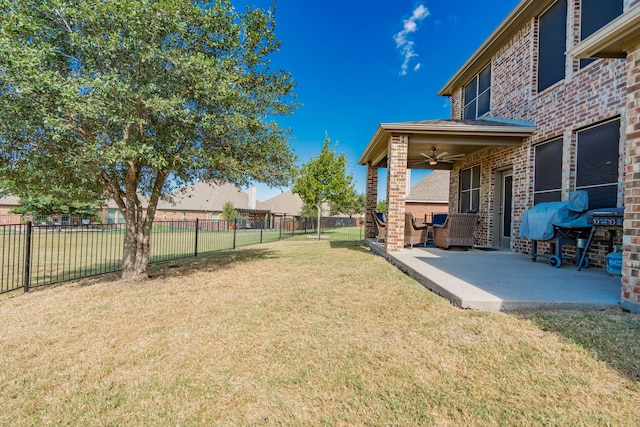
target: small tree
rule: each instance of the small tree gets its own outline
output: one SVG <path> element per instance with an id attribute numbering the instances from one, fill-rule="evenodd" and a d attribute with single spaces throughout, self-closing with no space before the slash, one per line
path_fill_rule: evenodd
<path id="1" fill-rule="evenodd" d="M 317 218 L 317 209 L 314 205 L 310 205 L 305 203 L 302 207 L 299 214 L 301 218 L 306 219 L 313 219 Z"/>
<path id="2" fill-rule="evenodd" d="M 323 203 L 329 203 L 344 204 L 350 195 L 355 193 L 352 182 L 352 176 L 347 173 L 347 160 L 344 154 L 338 154 L 329 148 L 329 139 L 327 135 L 319 155 L 302 166 L 300 176 L 293 185 L 292 192 L 299 195 L 305 204 L 316 207 L 317 213 L 317 225 L 318 241 L 320 237 L 320 223 Z"/>
<path id="3" fill-rule="evenodd" d="M 228 201 L 223 204 L 222 214 L 225 220 L 229 223 L 233 222 L 238 215 L 238 213 L 235 209 L 233 203 L 230 201 Z"/>
<path id="4" fill-rule="evenodd" d="M 23 215 L 42 216 L 49 216 L 59 214 L 64 214 L 95 218 L 100 214 L 98 207 L 104 205 L 104 199 L 101 191 L 93 191 L 89 188 L 73 186 L 70 182 L 66 185 L 51 185 L 48 190 L 44 191 L 36 185 L 18 185 L 10 180 L 0 181 L 0 197 L 7 194 L 11 194 L 19 198 L 21 205 L 11 209 L 11 213 Z"/>
<path id="5" fill-rule="evenodd" d="M 49 216 L 53 215 L 64 214 L 95 218 L 100 214 L 97 208 L 101 203 L 99 200 L 94 203 L 86 203 L 74 201 L 68 202 L 57 200 L 51 196 L 46 195 L 38 197 L 20 196 L 21 206 L 11 209 L 11 213 L 23 215 L 42 216 Z"/>
<path id="6" fill-rule="evenodd" d="M 340 202 L 336 202 L 331 204 L 331 215 L 343 214 L 348 215 L 350 219 L 355 215 L 360 215 L 364 213 L 366 209 L 366 198 L 365 194 L 359 194 L 353 191 L 353 194 L 349 194 L 344 201 Z"/>
<path id="7" fill-rule="evenodd" d="M 376 211 L 376 212 L 381 213 L 386 213 L 387 204 L 386 200 L 381 200 L 377 202 Z"/>

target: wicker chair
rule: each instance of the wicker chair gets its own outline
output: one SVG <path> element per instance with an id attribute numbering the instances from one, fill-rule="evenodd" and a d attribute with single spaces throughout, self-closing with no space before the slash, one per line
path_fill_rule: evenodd
<path id="1" fill-rule="evenodd" d="M 474 237 L 478 216 L 477 214 L 469 213 L 453 213 L 448 215 L 444 225 L 433 225 L 434 243 L 437 247 L 446 249 L 453 247 L 461 247 L 466 248 L 473 247 L 474 243 Z"/>
<path id="2" fill-rule="evenodd" d="M 422 226 L 417 226 L 415 223 L 415 218 L 411 212 L 405 212 L 405 221 L 404 230 L 405 228 L 404 243 L 405 245 L 409 245 L 413 248 L 414 244 L 423 244 L 426 242 L 428 227 L 427 225 Z"/>
<path id="3" fill-rule="evenodd" d="M 385 224 L 378 214 L 377 213 L 373 215 L 374 219 L 378 232 L 377 235 L 377 239 L 376 237 L 378 244 L 381 240 L 385 240 L 386 236 L 386 226 Z"/>

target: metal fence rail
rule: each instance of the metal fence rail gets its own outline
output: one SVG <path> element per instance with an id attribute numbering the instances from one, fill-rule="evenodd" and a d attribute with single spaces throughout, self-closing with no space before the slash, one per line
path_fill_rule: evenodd
<path id="1" fill-rule="evenodd" d="M 120 271 L 122 267 L 125 228 L 124 224 L 109 224 L 63 225 L 40 222 L 36 225 L 29 221 L 25 224 L 0 225 L 0 294 L 21 289 L 27 292 L 30 288 Z M 177 221 L 155 221 L 152 229 L 150 263 L 159 263 L 206 253 L 286 239 L 309 240 L 317 237 L 316 221 L 286 218 L 275 221 L 243 221 L 239 224 L 213 220 Z M 321 239 L 354 241 L 363 239 L 363 227 L 355 219 L 337 218 L 323 218 L 320 225 Z"/>

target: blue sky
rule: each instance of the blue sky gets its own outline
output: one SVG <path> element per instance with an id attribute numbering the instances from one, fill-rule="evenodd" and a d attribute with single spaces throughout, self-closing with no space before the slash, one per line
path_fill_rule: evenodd
<path id="1" fill-rule="evenodd" d="M 278 0 L 276 13 L 276 34 L 282 43 L 280 51 L 272 57 L 272 67 L 290 71 L 297 84 L 295 91 L 301 107 L 289 116 L 277 119 L 281 125 L 292 129 L 294 138 L 289 142 L 302 164 L 318 154 L 327 133 L 339 151 L 347 156 L 357 191 L 365 193 L 366 169 L 356 163 L 380 123 L 449 118 L 450 108 L 447 99 L 436 95 L 439 90 L 517 4 L 519 0 L 453 0 L 427 0 L 416 2 L 412 0 L 377 1 L 351 0 Z M 232 0 L 237 9 L 242 11 L 246 5 L 267 8 L 273 4 L 273 0 Z M 257 199 L 263 201 L 281 192 L 258 184 Z M 412 184 L 424 177 L 424 172 L 413 172 Z M 380 177 L 383 185 L 387 174 L 381 172 Z M 384 197 L 384 189 L 378 195 Z"/>

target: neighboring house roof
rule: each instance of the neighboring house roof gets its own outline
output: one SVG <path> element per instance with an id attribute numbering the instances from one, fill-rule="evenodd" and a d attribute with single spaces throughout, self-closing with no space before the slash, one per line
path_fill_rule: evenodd
<path id="1" fill-rule="evenodd" d="M 303 205 L 304 204 L 302 200 L 298 195 L 293 193 L 289 190 L 279 195 L 273 197 L 261 203 L 261 209 L 267 209 L 276 214 L 285 214 L 295 216 L 299 215 Z"/>
<path id="2" fill-rule="evenodd" d="M 522 0 L 504 20 L 446 84 L 438 93 L 439 96 L 451 96 L 457 89 L 466 84 L 490 62 L 492 57 L 513 35 L 519 31 L 525 23 L 541 13 L 552 4 L 555 0 Z"/>
<path id="3" fill-rule="evenodd" d="M 407 197 L 407 202 L 432 202 L 448 203 L 449 195 L 450 171 L 442 170 L 434 170 L 410 189 L 410 193 Z"/>
<path id="4" fill-rule="evenodd" d="M 236 187 L 227 183 L 220 185 L 216 185 L 200 181 L 171 193 L 159 201 L 158 206 L 158 210 L 173 210 L 196 211 L 221 212 L 226 202 L 231 202 L 235 209 L 249 209 L 249 195 Z"/>
<path id="5" fill-rule="evenodd" d="M 7 196 L 0 197 L 0 205 L 3 206 L 21 206 L 21 204 L 20 200 L 17 196 L 9 195 L 5 195 Z"/>

